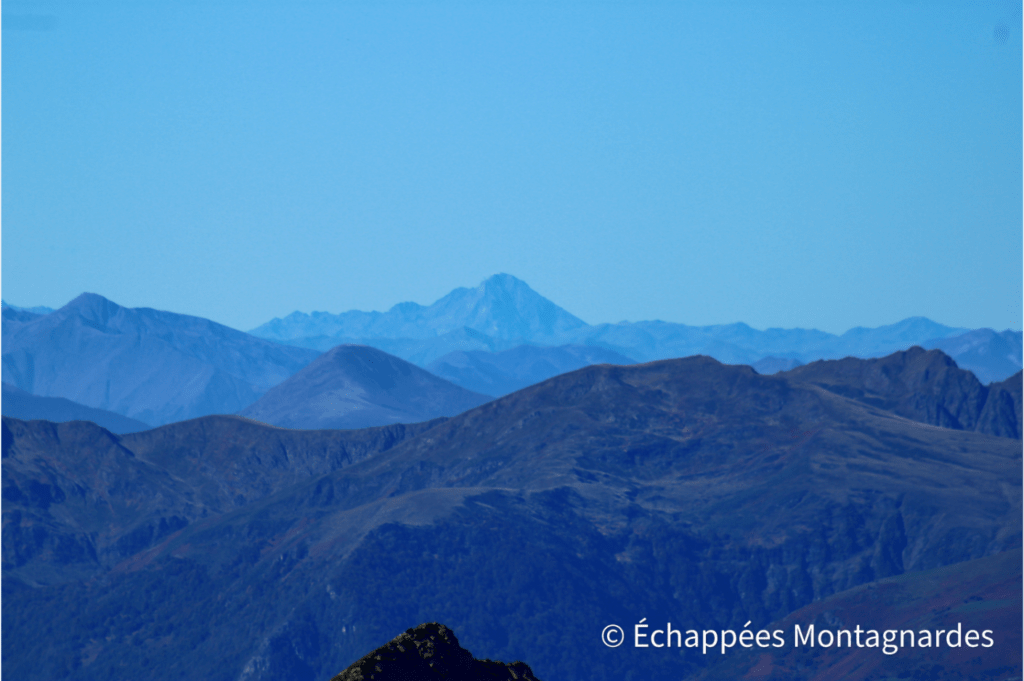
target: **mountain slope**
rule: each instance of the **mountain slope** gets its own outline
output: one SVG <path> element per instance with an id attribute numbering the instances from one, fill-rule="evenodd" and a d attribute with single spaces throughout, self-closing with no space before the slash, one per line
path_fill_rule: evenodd
<path id="1" fill-rule="evenodd" d="M 399 425 L 350 432 L 282 430 L 236 417 L 211 416 L 119 437 L 87 421 L 67 423 L 26 422 L 3 418 L 3 575 L 9 586 L 11 579 L 29 584 L 54 584 L 101 574 L 200 519 L 234 510 L 309 478 L 343 468 L 436 426 L 438 421 L 409 426 Z"/>
<path id="2" fill-rule="evenodd" d="M 96 294 L 83 294 L 58 311 L 17 325 L 3 325 L 3 380 L 37 396 L 65 398 L 92 407 L 114 412 L 149 423 L 161 424 L 209 414 L 237 412 L 318 356 L 317 352 L 268 342 L 204 319 L 144 308 L 126 309 Z"/>
<path id="3" fill-rule="evenodd" d="M 871 679 L 939 679 L 948 680 L 1021 678 L 1021 550 L 1017 549 L 937 569 L 890 578 L 858 586 L 802 608 L 780 621 L 764 627 L 769 630 L 780 629 L 787 645 L 781 650 L 736 647 L 729 656 L 700 676 L 699 681 L 734 681 L 738 679 L 801 681 L 838 677 L 848 681 L 867 681 Z M 830 646 L 793 645 L 796 625 L 804 633 L 813 626 L 816 632 L 864 629 L 882 632 L 877 646 L 858 646 L 851 636 L 852 645 Z M 930 636 L 929 647 L 921 647 L 921 631 L 944 632 L 940 644 Z M 896 649 L 890 656 L 883 651 L 885 630 L 897 631 L 891 640 Z M 994 641 L 986 649 L 983 632 Z M 964 636 L 974 630 L 974 642 Z M 862 644 L 868 642 L 868 634 L 862 635 Z"/>
<path id="4" fill-rule="evenodd" d="M 491 395 L 502 396 L 560 374 L 594 364 L 607 364 L 628 365 L 636 362 L 618 353 L 596 347 L 566 345 L 552 348 L 532 346 L 521 346 L 500 352 L 470 351 L 449 353 L 428 364 L 426 368 L 432 373 L 470 390 Z"/>
<path id="5" fill-rule="evenodd" d="M 985 405 L 978 419 L 975 430 L 999 436 L 1020 439 L 1024 436 L 1024 408 L 1022 408 L 1022 386 L 1024 386 L 1024 372 L 1020 372 L 1001 382 L 989 385 Z"/>
<path id="6" fill-rule="evenodd" d="M 151 425 L 108 411 L 87 407 L 63 398 L 49 398 L 32 395 L 4 382 L 2 388 L 2 405 L 3 415 L 23 420 L 46 420 L 51 422 L 90 421 L 115 433 L 129 433 L 150 429 Z"/>
<path id="7" fill-rule="evenodd" d="M 18 678 L 198 677 L 215 680 L 326 679 L 398 632 L 424 621 L 446 621 L 473 652 L 492 659 L 527 659 L 540 679 L 682 678 L 700 672 L 710 658 L 603 646 L 599 636 L 606 623 L 669 622 L 688 628 L 742 628 L 745 621 L 768 624 L 816 601 L 877 580 L 981 558 L 1021 546 L 1021 451 L 1017 440 L 919 423 L 814 385 L 698 357 L 632 366 L 594 366 L 564 374 L 455 416 L 387 449 L 321 475 L 299 476 L 250 502 L 196 519 L 143 547 L 99 578 L 30 588 L 5 576 L 4 665 Z M 223 485 L 278 449 L 272 440 L 251 456 L 233 429 L 244 423 L 257 443 L 273 437 L 357 437 L 358 433 L 296 433 L 231 419 L 203 419 L 207 450 L 220 463 L 211 470 L 202 459 L 182 460 L 192 445 L 154 446 L 143 457 L 131 443 L 178 432 L 183 423 L 123 438 L 109 455 L 180 471 L 166 475 L 223 500 L 233 496 Z M 5 504 L 5 550 L 21 551 L 42 519 L 69 528 L 79 516 L 64 506 L 84 493 L 56 476 L 45 495 L 23 478 L 18 505 Z M 12 435 L 5 443 L 4 482 L 47 450 L 53 462 L 37 470 L 37 480 L 82 455 L 67 437 L 43 439 L 39 425 L 6 420 Z M 92 472 L 74 481 L 100 502 L 132 491 L 106 490 L 103 461 L 77 463 Z M 161 488 L 167 503 L 198 504 L 197 492 L 167 484 Z"/>
<path id="8" fill-rule="evenodd" d="M 954 361 L 939 350 L 926 351 L 918 346 L 907 351 L 898 352 L 883 358 L 864 360 L 851 357 L 835 361 L 818 361 L 783 373 L 789 380 L 812 383 L 834 392 L 923 423 L 961 430 L 976 430 L 990 434 L 1020 439 L 1022 418 L 1020 406 L 1021 380 L 1020 373 L 1003 383 L 985 388 L 971 372 L 959 368 Z"/>
<path id="9" fill-rule="evenodd" d="M 324 354 L 241 412 L 242 416 L 286 428 L 316 429 L 321 428 L 363 428 L 399 422 L 412 423 L 460 413 L 490 400 L 489 396 L 468 391 L 398 358 L 368 346 L 342 345 Z"/>

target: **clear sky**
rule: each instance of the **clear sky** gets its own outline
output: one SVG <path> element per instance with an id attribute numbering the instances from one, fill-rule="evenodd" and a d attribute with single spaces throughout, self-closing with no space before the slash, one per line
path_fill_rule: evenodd
<path id="1" fill-rule="evenodd" d="M 59 306 L 86 290 L 124 304 L 196 314 L 245 330 L 295 310 L 386 309 L 402 300 L 430 303 L 457 286 L 474 286 L 497 271 L 511 273 L 588 323 L 656 319 L 700 325 L 743 321 L 755 327 L 813 327 L 834 332 L 922 315 L 952 326 L 1022 329 L 1022 59 L 1021 1 L 630 2 L 626 1 L 254 2 L 4 0 L 2 44 L 2 296 L 13 304 Z"/>

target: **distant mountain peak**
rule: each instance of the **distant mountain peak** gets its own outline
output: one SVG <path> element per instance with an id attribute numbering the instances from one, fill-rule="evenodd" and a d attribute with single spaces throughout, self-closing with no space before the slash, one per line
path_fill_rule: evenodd
<path id="1" fill-rule="evenodd" d="M 474 289 L 459 288 L 439 300 L 430 307 L 443 319 L 450 322 L 446 326 L 462 325 L 503 340 L 524 339 L 560 339 L 568 332 L 587 327 L 586 323 L 536 292 L 525 282 L 509 274 L 499 273 L 488 278 Z M 457 325 L 456 320 L 463 322 Z"/>
<path id="2" fill-rule="evenodd" d="M 402 314 L 412 314 L 424 309 L 424 306 L 412 301 L 405 301 L 407 302 L 402 302 L 395 305 L 390 308 L 389 312 L 396 312 Z"/>
<path id="3" fill-rule="evenodd" d="M 458 287 L 428 306 L 412 302 L 397 303 L 386 312 L 366 312 L 354 310 L 337 314 L 315 313 L 311 315 L 298 312 L 273 320 L 251 331 L 253 335 L 273 340 L 286 341 L 297 338 L 319 336 L 341 339 L 366 339 L 433 338 L 465 328 L 502 340 L 539 339 L 563 343 L 565 334 L 587 327 L 585 323 L 533 290 L 527 283 L 507 273 L 497 273 L 473 288 Z"/>
<path id="4" fill-rule="evenodd" d="M 121 311 L 127 309 L 99 294 L 88 292 L 84 292 L 54 312 L 56 315 L 65 317 L 70 314 L 77 315 L 84 319 L 97 324 L 105 325 Z"/>
<path id="5" fill-rule="evenodd" d="M 242 416 L 281 427 L 304 429 L 345 429 L 371 427 L 399 422 L 412 423 L 430 420 L 442 416 L 453 416 L 490 400 L 489 396 L 469 391 L 399 358 L 367 345 L 342 344 L 326 352 L 291 377 L 269 390 L 264 396 L 241 412 Z"/>
<path id="6" fill-rule="evenodd" d="M 935 338 L 943 338 L 968 331 L 966 328 L 949 327 L 922 316 L 912 316 L 890 324 L 877 327 L 864 327 L 860 326 L 852 328 L 842 334 L 841 338 L 851 338 L 866 334 L 885 335 L 893 338 L 914 337 L 919 337 L 923 335 L 930 335 Z"/>
<path id="7" fill-rule="evenodd" d="M 101 295 L 90 292 L 83 292 L 78 296 L 64 306 L 74 308 L 89 307 L 97 305 L 111 304 L 116 306 L 117 304 Z"/>
<path id="8" fill-rule="evenodd" d="M 322 365 L 344 366 L 350 369 L 357 367 L 378 375 L 392 372 L 396 366 L 407 371 L 415 366 L 374 347 L 361 344 L 342 344 L 324 353 L 315 361 Z"/>
<path id="9" fill-rule="evenodd" d="M 771 373 L 811 361 L 847 357 L 879 357 L 917 345 L 942 348 L 957 359 L 959 366 L 975 372 L 985 383 L 1002 380 L 1022 368 L 1021 332 L 983 333 L 944 325 L 918 315 L 874 328 L 856 326 L 839 335 L 814 329 L 771 327 L 763 331 L 743 322 L 697 326 L 658 320 L 588 324 L 533 290 L 526 282 L 507 272 L 490 275 L 474 287 L 458 287 L 428 306 L 406 301 L 392 306 L 387 312 L 299 313 L 277 318 L 250 331 L 256 337 L 325 351 L 341 343 L 366 343 L 424 367 L 449 353 L 459 351 L 506 351 L 521 345 L 549 346 L 578 345 L 597 347 L 641 362 L 707 353 L 729 364 L 756 364 L 767 358 L 775 358 L 758 366 Z"/>
<path id="10" fill-rule="evenodd" d="M 9 320 L 4 311 L 3 377 L 6 382 L 41 397 L 66 399 L 87 407 L 104 410 L 156 425 L 212 413 L 236 412 L 316 358 L 317 352 L 278 345 L 199 317 L 145 308 L 125 308 L 96 293 L 83 293 L 50 315 Z"/>
<path id="11" fill-rule="evenodd" d="M 506 290 L 526 288 L 532 290 L 526 282 L 508 273 L 497 273 L 487 278 L 481 283 L 479 288 L 492 288 L 497 287 Z"/>

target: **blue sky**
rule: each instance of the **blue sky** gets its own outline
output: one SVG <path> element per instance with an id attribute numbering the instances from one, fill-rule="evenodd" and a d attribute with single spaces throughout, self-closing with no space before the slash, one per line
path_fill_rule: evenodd
<path id="1" fill-rule="evenodd" d="M 474 286 L 492 273 L 509 272 L 589 323 L 652 319 L 698 324 L 743 321 L 755 327 L 813 327 L 834 332 L 922 315 L 952 326 L 1022 328 L 1022 94 L 1020 2 L 436 2 L 189 2 L 158 0 L 81 3 L 5 0 L 2 54 L 2 295 L 13 304 L 60 306 L 84 290 L 100 293 L 122 304 L 197 314 L 244 330 L 295 310 L 386 309 L 399 301 L 431 302 L 457 286 Z"/>

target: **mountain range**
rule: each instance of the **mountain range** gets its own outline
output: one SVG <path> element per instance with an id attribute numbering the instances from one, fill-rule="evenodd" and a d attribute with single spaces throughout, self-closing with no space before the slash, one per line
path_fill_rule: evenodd
<path id="1" fill-rule="evenodd" d="M 537 293 L 522 281 L 508 274 L 496 274 L 474 288 L 457 288 L 428 307 L 411 302 L 399 303 L 385 313 L 353 311 L 335 315 L 323 312 L 308 314 L 296 312 L 283 319 L 275 319 L 250 331 L 253 335 L 280 341 L 304 337 L 429 339 L 467 329 L 491 338 L 519 345 L 529 340 L 543 339 L 553 341 L 588 325 Z"/>
<path id="2" fill-rule="evenodd" d="M 864 593 L 877 593 L 870 623 L 891 621 L 936 578 L 973 612 L 992 612 L 1001 648 L 990 657 L 935 656 L 924 670 L 935 678 L 1006 678 L 1020 674 L 1020 619 L 1003 617 L 1007 602 L 1020 604 L 1019 551 L 1021 544 L 1021 445 L 1019 440 L 1021 375 L 984 393 L 940 351 L 918 349 L 880 359 L 812 364 L 770 377 L 701 356 L 627 366 L 593 365 L 555 377 L 443 420 L 354 431 L 293 431 L 234 417 L 207 417 L 119 437 L 86 422 L 59 424 L 3 419 L 3 666 L 16 679 L 115 678 L 318 681 L 329 678 L 413 625 L 444 621 L 474 653 L 490 659 L 525 660 L 541 679 L 730 678 L 733 657 L 602 645 L 603 626 L 669 622 L 686 629 L 764 627 L 797 616 L 832 618 L 843 602 L 864 610 Z M 808 679 L 816 661 L 780 655 L 768 661 Z M 985 426 L 1009 414 L 986 404 L 1016 399 L 1011 422 Z M 914 618 L 947 606 L 935 601 L 916 607 Z M 765 668 L 754 658 L 742 674 Z M 831 610 L 801 610 L 832 602 Z"/>
<path id="3" fill-rule="evenodd" d="M 39 397 L 62 397 L 88 407 L 114 412 L 146 423 L 158 425 L 216 413 L 234 413 L 253 403 L 265 392 L 297 372 L 320 354 L 316 351 L 277 344 L 201 318 L 142 308 L 125 308 L 95 294 L 84 294 L 50 314 L 38 315 L 9 308 L 3 310 L 2 381 Z"/>
<path id="4" fill-rule="evenodd" d="M 729 364 L 754 364 L 770 357 L 782 362 L 801 363 L 852 356 L 867 358 L 882 356 L 917 345 L 943 349 L 963 367 L 974 371 L 984 383 L 1002 380 L 1022 369 L 1022 334 L 1018 331 L 971 330 L 946 326 L 921 317 L 912 317 L 891 325 L 874 328 L 854 327 L 840 336 L 816 330 L 771 328 L 761 332 L 741 323 L 700 327 L 660 321 L 647 321 L 589 325 L 532 290 L 526 283 L 506 273 L 492 276 L 473 289 L 458 288 L 428 307 L 413 303 L 399 303 L 386 312 L 296 313 L 272 320 L 250 331 L 255 336 L 298 346 L 326 350 L 343 342 L 370 345 L 424 367 L 466 364 L 465 356 L 445 357 L 451 353 L 485 352 L 496 353 L 524 345 L 553 347 L 571 345 L 602 348 L 638 362 L 704 354 Z M 490 380 L 485 372 L 473 375 L 463 387 L 472 388 Z"/>
<path id="5" fill-rule="evenodd" d="M 402 358 L 470 392 L 496 397 L 592 363 L 624 364 L 704 353 L 727 363 L 747 363 L 764 375 L 787 370 L 823 357 L 882 355 L 918 344 L 942 349 L 986 383 L 999 382 L 1021 369 L 1021 332 L 982 329 L 964 332 L 919 317 L 876 329 L 855 328 L 840 336 L 802 329 L 757 331 L 743 324 L 699 327 L 653 321 L 589 326 L 509 275 L 495 275 L 474 289 L 457 289 L 432 305 L 400 304 L 385 313 L 293 314 L 253 330 L 271 338 L 258 338 L 203 319 L 143 308 L 128 309 L 94 294 L 84 294 L 59 310 L 3 306 L 3 381 L 35 397 L 71 400 L 74 410 L 98 409 L 154 426 L 210 414 L 242 413 L 295 427 L 358 427 L 452 415 L 446 383 L 425 382 L 441 391 L 434 396 L 419 395 L 421 404 L 446 405 L 435 412 L 408 405 L 399 407 L 394 397 L 354 376 L 332 375 L 364 396 L 347 403 L 353 418 L 340 418 L 336 400 L 333 422 L 311 417 L 324 406 L 310 393 L 311 404 L 254 404 L 324 352 L 342 345 L 367 345 L 395 356 L 394 368 Z M 19 416 L 67 421 L 72 405 L 36 401 L 32 412 L 18 411 Z M 4 414 L 15 415 L 13 396 Z M 137 426 L 124 424 L 113 427 L 124 432 Z"/>

